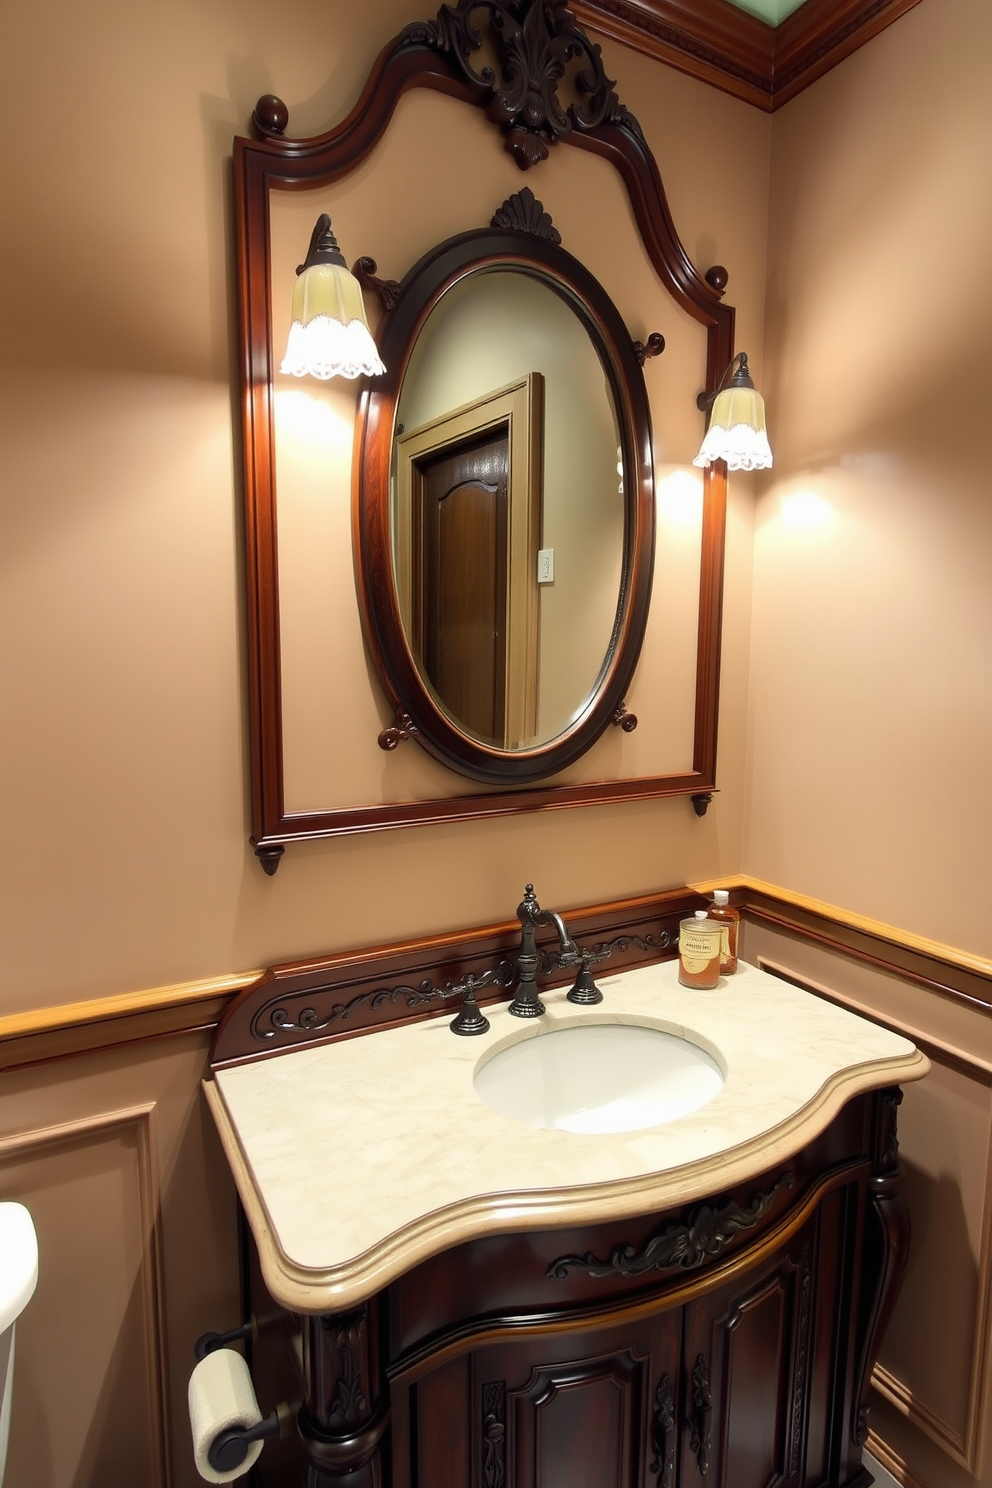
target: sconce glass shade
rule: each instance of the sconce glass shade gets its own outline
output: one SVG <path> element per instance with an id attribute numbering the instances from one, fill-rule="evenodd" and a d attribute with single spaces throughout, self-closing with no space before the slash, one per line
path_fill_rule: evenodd
<path id="1" fill-rule="evenodd" d="M 749 374 L 747 354 L 740 352 L 732 359 L 716 393 L 700 394 L 696 405 L 702 410 L 710 410 L 708 427 L 700 449 L 693 462 L 696 467 L 707 467 L 717 460 L 724 460 L 729 470 L 752 470 L 772 467 L 773 459 L 766 432 L 764 404 Z"/>
<path id="2" fill-rule="evenodd" d="M 364 375 L 375 376 L 386 371 L 369 330 L 360 283 L 347 268 L 331 228 L 330 218 L 324 213 L 315 226 L 305 263 L 298 268 L 293 298 L 292 321 L 280 372 L 298 377 L 311 375 L 323 381 L 339 375 L 351 379 Z"/>
<path id="3" fill-rule="evenodd" d="M 317 264 L 305 269 L 294 285 L 292 322 L 280 371 L 298 377 L 310 374 L 324 381 L 337 375 L 352 379 L 362 375 L 378 375 L 385 371 L 368 326 L 360 284 L 347 268 L 333 264 Z"/>

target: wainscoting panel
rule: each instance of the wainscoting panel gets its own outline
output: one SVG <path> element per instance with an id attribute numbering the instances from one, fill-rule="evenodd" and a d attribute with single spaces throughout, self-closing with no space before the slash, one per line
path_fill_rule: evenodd
<path id="1" fill-rule="evenodd" d="M 874 1379 L 870 1450 L 908 1488 L 991 1488 L 992 1476 L 983 1466 L 984 1423 L 989 1413 L 989 1334 L 992 1281 L 992 1018 L 980 998 L 926 988 L 916 979 L 881 970 L 850 949 L 833 949 L 799 929 L 789 930 L 744 913 L 744 959 L 907 1033 L 926 1051 L 934 1064 L 930 1076 L 905 1091 L 899 1121 L 900 1146 L 913 1238 L 905 1284 L 885 1337 Z"/>
<path id="2" fill-rule="evenodd" d="M 185 1393 L 197 1333 L 239 1321 L 235 1200 L 227 1170 L 209 1122 L 202 1119 L 200 1085 L 209 1039 L 203 1034 L 185 1034 L 30 1066 L 0 1075 L 0 1197 L 24 1201 L 36 1221 L 40 1258 L 38 1290 L 17 1325 L 12 1424 L 5 1488 L 191 1488 L 200 1481 L 192 1464 Z"/>

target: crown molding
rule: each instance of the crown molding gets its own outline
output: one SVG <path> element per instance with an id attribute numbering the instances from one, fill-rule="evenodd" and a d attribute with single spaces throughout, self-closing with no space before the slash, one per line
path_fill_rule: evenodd
<path id="1" fill-rule="evenodd" d="M 768 112 L 775 111 L 913 7 L 920 0 L 808 0 L 775 28 L 724 0 L 574 0 L 570 7 L 583 25 Z"/>

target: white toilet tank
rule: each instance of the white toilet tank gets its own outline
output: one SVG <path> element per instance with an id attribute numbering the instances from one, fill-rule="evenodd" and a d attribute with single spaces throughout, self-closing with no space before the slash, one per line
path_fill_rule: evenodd
<path id="1" fill-rule="evenodd" d="M 9 1434 L 14 1356 L 14 1323 L 33 1295 L 38 1277 L 38 1253 L 36 1233 L 30 1214 L 24 1206 L 15 1202 L 0 1202 L 0 1485 L 3 1479 Z"/>

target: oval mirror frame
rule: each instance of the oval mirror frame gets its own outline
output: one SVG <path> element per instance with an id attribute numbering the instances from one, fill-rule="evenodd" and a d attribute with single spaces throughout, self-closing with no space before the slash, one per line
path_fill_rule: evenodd
<path id="1" fill-rule="evenodd" d="M 522 229 L 493 227 L 454 236 L 427 253 L 404 278 L 394 308 L 379 325 L 379 349 L 388 371 L 363 390 L 356 427 L 355 531 L 359 594 L 367 642 L 381 683 L 397 715 L 430 754 L 463 775 L 485 783 L 521 785 L 548 778 L 581 757 L 615 718 L 638 661 L 649 606 L 653 571 L 655 510 L 650 415 L 645 383 L 632 340 L 615 305 L 593 274 L 555 242 Z M 439 704 L 414 658 L 402 619 L 393 562 L 392 475 L 396 413 L 415 346 L 431 314 L 453 288 L 480 274 L 506 270 L 530 276 L 561 296 L 585 328 L 602 366 L 618 425 L 623 469 L 623 549 L 617 608 L 612 631 L 595 683 L 563 730 L 549 740 L 513 750 L 490 745 L 461 728 Z M 391 748 L 394 732 L 386 729 L 380 739 L 383 748 Z"/>

